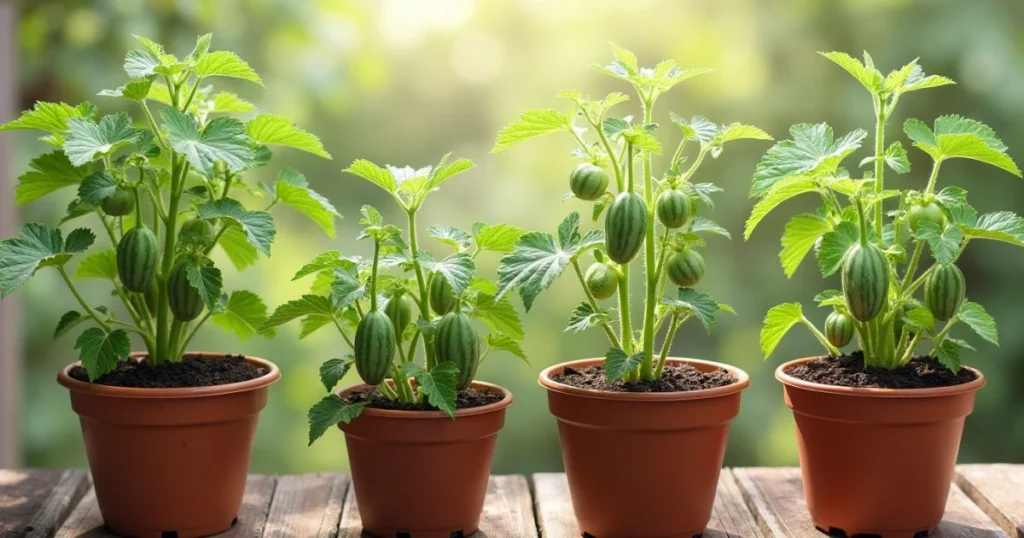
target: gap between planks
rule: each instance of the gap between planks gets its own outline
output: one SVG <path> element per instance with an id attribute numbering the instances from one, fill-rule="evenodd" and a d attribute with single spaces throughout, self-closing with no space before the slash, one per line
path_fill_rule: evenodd
<path id="1" fill-rule="evenodd" d="M 969 464 L 958 466 L 955 482 L 969 498 L 996 522 L 1007 533 L 1018 538 L 1024 538 L 1024 464 Z"/>

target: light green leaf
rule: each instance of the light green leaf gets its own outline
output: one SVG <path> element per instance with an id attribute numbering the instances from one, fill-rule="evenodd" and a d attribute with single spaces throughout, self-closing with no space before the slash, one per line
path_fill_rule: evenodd
<path id="1" fill-rule="evenodd" d="M 918 224 L 918 228 L 915 235 L 918 240 L 927 241 L 932 254 L 937 263 L 944 264 L 953 263 L 958 252 L 963 239 L 963 233 L 958 226 L 948 224 L 943 230 L 936 223 L 924 221 Z"/>
<path id="2" fill-rule="evenodd" d="M 81 182 L 78 191 L 79 198 L 91 204 L 98 206 L 107 198 L 113 195 L 116 191 L 118 187 L 117 181 L 108 171 L 104 170 L 93 174 L 84 178 Z"/>
<path id="3" fill-rule="evenodd" d="M 318 255 L 312 260 L 301 268 L 294 276 L 291 280 L 297 280 L 306 276 L 323 271 L 333 269 L 355 270 L 357 264 L 350 259 L 341 256 L 340 252 L 336 251 L 328 251 Z"/>
<path id="4" fill-rule="evenodd" d="M 455 406 L 458 368 L 453 361 L 441 361 L 435 365 L 433 369 L 429 371 L 417 363 L 410 362 L 402 364 L 402 371 L 403 375 L 414 378 L 418 385 L 417 390 L 426 397 L 429 404 L 454 418 L 456 410 Z"/>
<path id="5" fill-rule="evenodd" d="M 360 281 L 358 273 L 356 268 L 338 269 L 333 272 L 334 280 L 331 284 L 331 297 L 335 309 L 340 311 L 354 303 L 367 297 L 368 291 L 367 285 Z"/>
<path id="6" fill-rule="evenodd" d="M 186 274 L 188 282 L 199 294 L 208 308 L 212 310 L 217 308 L 221 293 L 222 283 L 222 276 L 220 270 L 212 265 L 201 266 L 195 263 L 189 263 L 186 268 Z"/>
<path id="7" fill-rule="evenodd" d="M 268 317 L 268 308 L 260 297 L 254 293 L 246 290 L 235 290 L 230 295 L 219 311 L 212 316 L 213 322 L 227 332 L 233 333 L 240 339 L 244 341 L 260 332 Z M 274 337 L 273 327 L 263 331 L 263 336 Z"/>
<path id="8" fill-rule="evenodd" d="M 213 100 L 209 102 L 209 113 L 240 113 L 255 111 L 255 105 L 233 93 L 221 91 L 214 96 Z"/>
<path id="9" fill-rule="evenodd" d="M 319 368 L 320 380 L 327 391 L 331 392 L 334 388 L 349 371 L 354 363 L 354 359 L 345 359 L 335 358 L 324 362 Z"/>
<path id="10" fill-rule="evenodd" d="M 307 416 L 309 427 L 309 445 L 321 437 L 329 429 L 340 423 L 349 423 L 360 415 L 366 402 L 361 402 L 353 404 L 346 402 L 334 395 L 328 395 L 310 409 Z"/>
<path id="11" fill-rule="evenodd" d="M 19 118 L 4 124 L 0 125 L 0 131 L 27 130 L 39 130 L 54 134 L 64 133 L 68 128 L 68 120 L 72 118 L 81 118 L 86 115 L 85 108 L 81 106 L 75 107 L 62 102 L 54 103 L 40 101 L 35 104 L 33 109 L 23 112 Z"/>
<path id="12" fill-rule="evenodd" d="M 698 216 L 692 218 L 687 229 L 688 233 L 709 233 L 722 236 L 731 239 L 731 235 L 726 229 L 707 218 Z"/>
<path id="13" fill-rule="evenodd" d="M 473 238 L 469 233 L 455 227 L 444 225 L 432 225 L 427 228 L 427 234 L 431 237 L 454 248 L 458 251 L 464 250 L 470 246 Z"/>
<path id="14" fill-rule="evenodd" d="M 88 375 L 90 382 L 115 369 L 118 361 L 129 358 L 131 343 L 128 335 L 124 330 L 118 329 L 108 333 L 97 327 L 93 327 L 85 330 L 77 339 L 74 347 L 80 351 L 79 357 Z"/>
<path id="15" fill-rule="evenodd" d="M 199 59 L 206 54 L 209 50 L 212 39 L 212 34 L 208 33 L 199 36 L 193 51 L 185 59 L 194 61 Z"/>
<path id="16" fill-rule="evenodd" d="M 845 221 L 835 226 L 833 230 L 822 235 L 821 242 L 816 253 L 820 271 L 825 276 L 829 276 L 835 273 L 842 265 L 846 255 L 852 245 L 859 240 L 859 231 L 856 224 Z"/>
<path id="17" fill-rule="evenodd" d="M 643 126 L 637 125 L 628 130 L 621 133 L 622 138 L 632 145 L 634 150 L 648 152 L 652 154 L 660 155 L 662 151 L 661 145 L 656 138 L 647 131 Z"/>
<path id="18" fill-rule="evenodd" d="M 988 239 L 1007 242 L 1019 246 L 1024 246 L 1024 219 L 1010 211 L 999 211 L 982 215 L 973 226 L 967 225 L 961 225 L 961 229 L 967 238 L 975 238 Z"/>
<path id="19" fill-rule="evenodd" d="M 262 85 L 260 77 L 247 63 L 232 52 L 226 51 L 215 51 L 203 55 L 196 63 L 196 74 L 201 78 L 212 76 L 220 76 L 238 78 Z"/>
<path id="20" fill-rule="evenodd" d="M 790 176 L 775 183 L 764 193 L 763 197 L 754 207 L 745 225 L 744 238 L 749 239 L 757 225 L 773 210 L 787 200 L 805 193 L 819 192 L 820 188 L 817 182 L 811 177 L 795 175 L 797 176 Z"/>
<path id="21" fill-rule="evenodd" d="M 452 177 L 467 171 L 476 165 L 468 159 L 462 158 L 456 160 L 451 163 L 446 162 L 451 154 L 446 154 L 441 160 L 438 165 L 430 170 L 427 181 L 424 188 L 425 191 L 430 191 L 437 188 L 443 183 Z"/>
<path id="22" fill-rule="evenodd" d="M 903 175 L 909 173 L 911 168 L 907 153 L 903 147 L 901 142 L 897 141 L 891 144 L 886 150 L 884 157 L 885 162 L 895 173 Z"/>
<path id="23" fill-rule="evenodd" d="M 961 187 L 951 186 L 947 186 L 937 193 L 936 196 L 941 205 L 950 208 L 954 206 L 967 203 L 967 191 Z"/>
<path id="24" fill-rule="evenodd" d="M 240 225 L 235 224 L 231 224 L 222 235 L 218 243 L 228 257 L 234 267 L 239 271 L 241 271 L 255 264 L 258 259 L 258 252 L 256 248 L 250 244 L 246 234 Z"/>
<path id="25" fill-rule="evenodd" d="M 131 118 L 124 112 L 103 117 L 98 124 L 87 118 L 73 117 L 68 119 L 68 129 L 66 133 L 63 148 L 71 163 L 75 166 L 82 166 L 92 161 L 99 155 L 108 155 L 124 145 L 136 142 L 139 138 L 139 132 L 132 125 Z"/>
<path id="26" fill-rule="evenodd" d="M 140 102 L 146 99 L 150 92 L 154 79 L 153 77 L 147 77 L 132 81 L 113 90 L 104 90 L 99 92 L 97 96 L 114 97 L 119 97 L 133 101 Z"/>
<path id="27" fill-rule="evenodd" d="M 260 329 L 261 333 L 270 328 L 278 326 L 307 315 L 316 315 L 331 318 L 335 315 L 335 310 L 331 301 L 328 297 L 317 295 L 305 295 L 298 299 L 290 301 L 276 308 Z"/>
<path id="28" fill-rule="evenodd" d="M 606 376 L 609 382 L 613 382 L 623 378 L 628 373 L 637 369 L 643 360 L 643 353 L 639 353 L 629 356 L 622 350 L 617 348 L 612 348 L 607 353 L 605 357 L 604 366 Z"/>
<path id="29" fill-rule="evenodd" d="M 208 219 L 223 218 L 238 224 L 244 232 L 247 240 L 250 244 L 268 256 L 270 255 L 270 248 L 276 234 L 276 229 L 273 219 L 270 214 L 263 211 L 247 211 L 237 199 L 226 198 L 202 204 L 198 207 L 198 214 L 200 218 Z"/>
<path id="30" fill-rule="evenodd" d="M 961 365 L 961 349 L 973 349 L 964 342 L 953 338 L 947 338 L 942 341 L 936 355 L 937 360 L 953 373 L 959 372 Z"/>
<path id="31" fill-rule="evenodd" d="M 943 76 L 935 75 L 926 76 L 920 66 L 915 64 L 912 69 L 909 75 L 904 81 L 902 86 L 898 91 L 902 93 L 943 86 L 945 85 L 956 84 L 953 80 Z"/>
<path id="32" fill-rule="evenodd" d="M 500 300 L 495 300 L 494 296 L 488 293 L 481 293 L 477 298 L 476 303 L 472 311 L 473 318 L 483 321 L 491 330 L 519 340 L 523 339 L 525 335 L 520 315 L 508 298 L 504 297 Z"/>
<path id="33" fill-rule="evenodd" d="M 803 214 L 793 218 L 786 224 L 784 233 L 781 240 L 782 248 L 780 255 L 780 261 L 787 277 L 791 278 L 807 254 L 821 237 L 832 230 L 832 224 L 828 220 L 813 214 Z"/>
<path id="34" fill-rule="evenodd" d="M 324 148 L 319 138 L 299 128 L 289 119 L 283 116 L 268 114 L 261 114 L 249 121 L 246 128 L 247 133 L 252 140 L 260 144 L 285 146 L 305 151 L 327 159 L 331 159 L 330 155 Z"/>
<path id="35" fill-rule="evenodd" d="M 63 265 L 70 256 L 64 253 L 64 241 L 60 230 L 36 223 L 26 223 L 19 228 L 19 237 L 0 241 L 0 298 L 8 296 L 29 279 L 41 265 Z"/>
<path id="36" fill-rule="evenodd" d="M 998 346 L 999 342 L 998 332 L 995 320 L 988 313 L 983 306 L 977 303 L 969 301 L 964 301 L 957 315 L 957 319 L 968 325 L 974 332 L 987 341 Z"/>
<path id="37" fill-rule="evenodd" d="M 965 158 L 987 163 L 1005 170 L 1019 177 L 1023 175 L 1013 160 L 1006 154 L 1007 148 L 991 128 L 981 122 L 956 115 L 945 115 L 935 119 L 933 131 L 919 120 L 909 119 L 905 122 L 904 129 L 908 136 L 915 141 L 914 145 L 937 160 L 953 158 Z"/>
<path id="38" fill-rule="evenodd" d="M 55 339 L 60 337 L 68 331 L 78 325 L 82 322 L 91 319 L 77 311 L 71 310 L 62 315 L 53 334 L 53 338 Z"/>
<path id="39" fill-rule="evenodd" d="M 592 327 L 598 326 L 609 319 L 609 310 L 595 310 L 589 302 L 583 300 L 574 310 L 570 316 L 569 323 L 564 331 L 578 334 Z"/>
<path id="40" fill-rule="evenodd" d="M 750 193 L 750 197 L 764 197 L 774 184 L 785 178 L 795 175 L 804 175 L 813 176 L 834 174 L 840 162 L 860 147 L 862 141 L 867 135 L 866 131 L 857 129 L 839 139 L 834 139 L 832 128 L 826 124 L 799 124 L 791 127 L 790 132 L 793 138 L 776 143 L 759 162 L 756 168 Z"/>
<path id="41" fill-rule="evenodd" d="M 922 331 L 933 332 L 935 323 L 934 315 L 927 308 L 919 307 L 915 307 L 903 312 L 901 316 L 906 326 L 913 331 Z M 897 339 L 901 335 L 896 335 Z"/>
<path id="42" fill-rule="evenodd" d="M 814 297 L 814 301 L 821 307 L 845 305 L 845 298 L 841 290 L 830 289 L 819 293 Z"/>
<path id="43" fill-rule="evenodd" d="M 163 112 L 164 127 L 167 132 L 169 142 L 173 150 L 183 154 L 191 165 L 208 176 L 212 176 L 215 162 L 222 162 L 233 171 L 241 171 L 255 162 L 255 156 L 251 147 L 251 140 L 245 133 L 245 125 L 236 119 L 228 117 L 219 117 L 212 120 L 200 131 L 195 118 L 168 106 Z"/>
<path id="44" fill-rule="evenodd" d="M 734 123 L 721 127 L 718 134 L 713 141 L 715 144 L 723 144 L 726 142 L 743 139 L 770 140 L 774 140 L 771 136 L 763 130 L 755 126 L 738 123 Z"/>
<path id="45" fill-rule="evenodd" d="M 344 171 L 362 178 L 375 184 L 390 193 L 394 194 L 397 190 L 397 181 L 390 170 L 379 166 L 365 159 L 357 159 Z"/>
<path id="46" fill-rule="evenodd" d="M 662 304 L 677 312 L 691 314 L 697 318 L 709 333 L 713 329 L 721 309 L 720 304 L 708 295 L 699 292 L 691 288 L 678 288 L 677 298 L 666 297 L 662 299 Z"/>
<path id="47" fill-rule="evenodd" d="M 116 280 L 118 277 L 118 273 L 116 261 L 116 253 L 113 247 L 103 251 L 97 252 L 92 254 L 81 261 L 77 268 L 75 278 L 78 279 L 99 279 Z"/>
<path id="48" fill-rule="evenodd" d="M 74 166 L 63 152 L 58 150 L 38 156 L 30 161 L 30 171 L 22 175 L 16 188 L 16 204 L 21 205 L 29 203 L 57 190 L 67 187 L 77 185 L 88 173 L 88 168 L 84 166 L 80 167 Z"/>
<path id="49" fill-rule="evenodd" d="M 331 238 L 335 238 L 335 218 L 340 216 L 331 202 L 321 195 L 308 187 L 308 183 L 303 175 L 294 169 L 286 168 L 281 173 L 275 187 L 275 194 L 279 201 L 299 211 L 315 223 Z"/>
<path id="50" fill-rule="evenodd" d="M 485 343 L 491 351 L 505 351 L 521 359 L 529 365 L 529 362 L 519 340 L 505 334 L 498 332 L 493 332 L 487 335 Z"/>
<path id="51" fill-rule="evenodd" d="M 763 355 L 767 358 L 775 349 L 781 340 L 792 327 L 803 320 L 802 306 L 798 303 L 784 303 L 771 308 L 766 315 L 760 334 L 760 344 Z"/>
<path id="52" fill-rule="evenodd" d="M 487 251 L 505 253 L 513 252 L 516 243 L 526 230 L 507 224 L 485 225 L 482 223 L 475 223 L 473 227 L 473 234 L 478 249 L 482 251 Z"/>
<path id="53" fill-rule="evenodd" d="M 868 65 L 843 52 L 818 52 L 823 56 L 836 64 L 848 72 L 873 94 L 877 93 L 882 89 L 883 77 L 881 73 L 872 65 Z"/>
<path id="54" fill-rule="evenodd" d="M 523 111 L 518 120 L 511 123 L 500 131 L 491 152 L 496 153 L 504 150 L 523 141 L 537 136 L 560 131 L 570 131 L 572 127 L 572 118 L 568 115 L 549 109 L 544 110 L 538 109 Z"/>
<path id="55" fill-rule="evenodd" d="M 471 281 L 477 265 L 468 253 L 463 252 L 450 255 L 439 261 L 427 260 L 421 260 L 422 267 L 428 271 L 437 273 L 444 277 L 452 287 L 455 294 L 458 295 L 464 291 Z"/>

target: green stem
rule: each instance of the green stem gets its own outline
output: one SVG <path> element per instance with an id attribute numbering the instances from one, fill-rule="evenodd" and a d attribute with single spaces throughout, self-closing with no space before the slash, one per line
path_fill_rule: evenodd
<path id="1" fill-rule="evenodd" d="M 644 176 L 644 198 L 646 207 L 645 264 L 646 277 L 645 282 L 645 295 L 643 331 L 643 357 L 640 368 L 641 378 L 650 380 L 655 379 L 653 360 L 654 354 L 655 321 L 655 310 L 657 298 L 659 275 L 659 266 L 655 240 L 655 210 L 652 171 L 652 158 L 649 151 L 644 156 L 643 168 Z M 646 105 L 645 110 L 645 124 L 649 124 L 651 120 L 651 105 Z"/>
<path id="2" fill-rule="evenodd" d="M 160 130 L 156 123 L 154 118 L 145 100 L 141 100 L 140 103 L 148 122 L 160 146 L 165 149 L 168 147 L 166 141 L 164 140 Z"/>
<path id="3" fill-rule="evenodd" d="M 416 227 L 416 209 L 407 209 L 411 255 L 420 295 L 419 302 L 420 315 L 422 320 L 429 322 L 429 299 L 427 283 L 419 260 L 418 251 L 418 241 Z M 426 369 L 430 370 L 434 368 L 436 362 L 431 337 L 425 334 L 423 336 Z"/>
<path id="4" fill-rule="evenodd" d="M 927 269 L 924 273 L 906 288 L 904 292 L 905 296 L 909 297 L 921 286 L 926 282 L 927 278 L 935 268 L 935 264 Z"/>
<path id="5" fill-rule="evenodd" d="M 934 161 L 933 166 L 926 189 L 924 194 L 929 194 L 933 192 L 935 186 L 937 181 L 937 178 L 942 161 L 941 159 Z"/>
<path id="6" fill-rule="evenodd" d="M 654 378 L 659 379 L 662 375 L 667 358 L 669 352 L 679 326 L 682 324 L 677 313 L 673 313 L 668 331 L 665 338 L 655 372 L 654 373 Z"/>
<path id="7" fill-rule="evenodd" d="M 349 348 L 354 349 L 354 343 L 344 331 L 338 320 L 332 316 L 332 321 L 336 327 L 342 337 L 345 341 Z"/>
<path id="8" fill-rule="evenodd" d="M 573 258 L 571 262 L 589 303 L 592 309 L 596 312 L 601 311 L 595 298 L 586 284 L 585 277 L 580 267 L 577 259 Z M 616 348 L 621 348 L 621 344 L 619 340 L 616 336 L 610 325 L 607 321 L 602 321 L 600 324 L 607 336 L 611 345 Z"/>
<path id="9" fill-rule="evenodd" d="M 185 352 L 198 331 L 207 321 L 211 317 L 214 312 L 207 310 L 206 314 L 194 325 L 183 341 L 180 348 L 182 354 Z"/>
<path id="10" fill-rule="evenodd" d="M 868 245 L 867 234 L 867 220 L 862 200 L 858 196 L 856 199 L 856 207 L 857 207 L 860 232 L 860 242 L 861 246 L 865 247 Z"/>
<path id="11" fill-rule="evenodd" d="M 841 354 L 838 349 L 829 342 L 826 336 L 805 317 L 801 316 L 801 321 L 812 333 L 826 349 L 830 356 L 837 357 Z"/>
<path id="12" fill-rule="evenodd" d="M 172 360 L 173 345 L 177 343 L 170 338 L 171 322 L 169 314 L 169 300 L 166 283 L 173 267 L 176 238 L 177 223 L 181 186 L 187 173 L 187 164 L 172 151 L 171 193 L 166 223 L 166 229 L 161 270 L 158 276 L 157 350 L 156 364 Z"/>
<path id="13" fill-rule="evenodd" d="M 116 248 L 118 241 L 117 237 L 113 228 L 109 221 L 108 221 L 98 209 L 96 212 L 112 244 L 112 246 Z"/>
<path id="14" fill-rule="evenodd" d="M 600 118 L 593 120 L 588 114 L 584 113 L 585 118 L 597 134 L 600 141 L 608 155 L 615 175 L 617 189 L 620 193 L 624 187 L 624 180 L 621 169 L 613 149 L 600 124 Z"/>
<path id="15" fill-rule="evenodd" d="M 906 349 L 906 350 L 900 360 L 900 364 L 905 364 L 913 358 L 913 354 L 919 342 L 921 336 L 921 332 L 917 332 L 911 340 Z"/>
<path id="16" fill-rule="evenodd" d="M 884 107 L 878 105 L 876 117 L 877 119 L 875 137 L 875 192 L 880 194 L 883 190 L 884 184 L 883 178 L 884 172 L 884 155 L 885 149 L 884 142 L 885 138 L 884 131 L 887 117 Z M 881 201 L 874 212 L 875 216 L 875 230 L 877 241 L 883 247 L 883 215 L 884 211 Z"/>
<path id="17" fill-rule="evenodd" d="M 620 332 L 620 341 L 622 345 L 621 349 L 628 355 L 632 355 L 633 351 L 633 338 L 631 325 L 629 291 L 629 264 L 620 265 L 619 272 L 618 298 L 619 302 Z"/>
<path id="18" fill-rule="evenodd" d="M 197 79 L 190 92 L 182 108 L 183 111 L 187 111 L 193 100 L 195 96 L 201 81 L 201 79 L 197 77 Z"/>
<path id="19" fill-rule="evenodd" d="M 704 159 L 708 151 L 707 147 L 700 150 L 697 157 L 694 162 L 681 177 L 682 182 L 688 182 L 696 172 L 699 167 Z"/>
<path id="20" fill-rule="evenodd" d="M 63 266 L 57 266 L 56 268 L 62 277 L 68 287 L 76 299 L 89 316 L 107 333 L 111 333 L 111 326 L 99 317 L 95 311 L 88 305 L 77 289 Z"/>
<path id="21" fill-rule="evenodd" d="M 184 350 L 182 346 L 183 334 L 187 327 L 187 322 L 183 322 L 175 319 L 171 322 L 169 336 L 169 343 L 172 357 L 176 360 L 183 356 Z"/>
<path id="22" fill-rule="evenodd" d="M 915 273 L 925 246 L 925 242 L 917 239 L 915 249 L 912 255 L 902 282 L 901 287 L 905 293 L 910 285 Z"/>
<path id="23" fill-rule="evenodd" d="M 938 351 L 947 335 L 955 324 L 959 321 L 957 316 L 953 316 L 947 323 L 945 326 L 933 339 L 934 346 L 930 354 L 932 356 L 937 356 Z"/>
<path id="24" fill-rule="evenodd" d="M 385 381 L 376 386 L 379 392 L 389 399 L 394 400 L 400 400 L 400 398 L 396 392 Z"/>
<path id="25" fill-rule="evenodd" d="M 374 253 L 371 271 L 370 288 L 370 312 L 377 312 L 377 295 L 376 291 L 380 248 L 380 241 L 375 238 L 374 245 Z"/>

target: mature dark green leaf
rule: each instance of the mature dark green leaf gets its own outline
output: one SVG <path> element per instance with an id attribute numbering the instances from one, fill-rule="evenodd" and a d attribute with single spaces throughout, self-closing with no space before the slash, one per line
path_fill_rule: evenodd
<path id="1" fill-rule="evenodd" d="M 977 303 L 969 301 L 965 301 L 961 306 L 956 318 L 968 325 L 974 332 L 987 341 L 998 346 L 999 342 L 998 332 L 995 320 L 988 313 L 983 306 Z"/>
<path id="2" fill-rule="evenodd" d="M 58 338 L 74 327 L 90 318 L 75 310 L 71 310 L 62 315 L 57 325 L 53 335 L 54 339 Z"/>
<path id="3" fill-rule="evenodd" d="M 421 262 L 424 269 L 431 272 L 436 272 L 445 278 L 453 289 L 453 292 L 457 295 L 461 294 L 469 284 L 472 279 L 476 266 L 474 259 L 467 253 L 461 252 L 450 255 L 439 261 L 429 260 L 425 260 Z"/>
<path id="4" fill-rule="evenodd" d="M 331 296 L 335 310 L 342 310 L 354 303 L 368 296 L 368 288 L 359 278 L 358 271 L 354 268 L 333 270 L 334 280 L 331 285 Z"/>
<path id="5" fill-rule="evenodd" d="M 498 332 L 493 332 L 487 335 L 485 342 L 490 351 L 505 351 L 519 358 L 528 364 L 530 364 L 520 342 L 511 336 Z"/>
<path id="6" fill-rule="evenodd" d="M 29 203 L 57 190 L 67 187 L 77 185 L 82 179 L 88 175 L 88 167 L 77 167 L 73 165 L 63 151 L 58 150 L 35 157 L 29 164 L 31 170 L 20 177 L 16 190 L 16 204 L 21 205 Z"/>
<path id="7" fill-rule="evenodd" d="M 427 234 L 441 242 L 449 245 L 459 251 L 464 250 L 469 247 L 473 239 L 469 233 L 455 227 L 444 225 L 432 225 L 427 228 Z"/>
<path id="8" fill-rule="evenodd" d="M 118 183 L 109 171 L 101 171 L 92 174 L 82 179 L 78 190 L 78 194 L 81 199 L 93 205 L 100 205 L 107 198 L 113 195 L 116 191 L 118 187 Z"/>
<path id="9" fill-rule="evenodd" d="M 350 358 L 343 359 L 339 358 L 336 358 L 325 361 L 319 368 L 320 379 L 326 391 L 332 391 L 334 388 L 349 371 L 354 363 L 354 359 Z"/>
<path id="10" fill-rule="evenodd" d="M 609 319 L 609 310 L 596 311 L 589 302 L 583 300 L 574 310 L 570 316 L 569 323 L 564 331 L 578 334 L 592 327 L 598 326 Z"/>
<path id="11" fill-rule="evenodd" d="M 98 124 L 90 119 L 82 117 L 73 117 L 68 119 L 68 129 L 66 133 L 63 148 L 66 155 L 74 166 L 82 166 L 94 160 L 97 156 L 108 155 L 117 149 L 127 144 L 136 142 L 139 138 L 139 131 L 134 128 L 130 117 L 124 112 L 103 117 Z"/>
<path id="12" fill-rule="evenodd" d="M 943 229 L 936 223 L 924 221 L 918 224 L 918 228 L 915 234 L 918 240 L 927 241 L 934 259 L 941 264 L 953 263 L 959 251 L 963 238 L 963 233 L 960 228 L 955 225 L 949 224 Z"/>
<path id="13" fill-rule="evenodd" d="M 216 309 L 219 305 L 219 300 L 221 295 L 222 281 L 221 271 L 212 265 L 200 265 L 191 261 L 186 268 L 186 274 L 189 284 L 199 293 L 207 307 L 211 310 Z"/>
<path id="14" fill-rule="evenodd" d="M 28 280 L 41 265 L 62 265 L 71 257 L 64 252 L 64 242 L 60 230 L 36 223 L 26 223 L 19 228 L 20 237 L 0 241 L 0 298 L 9 295 Z"/>
<path id="15" fill-rule="evenodd" d="M 273 219 L 269 213 L 262 211 L 247 211 L 239 201 L 229 198 L 225 198 L 201 204 L 198 208 L 198 214 L 200 218 L 209 219 L 221 218 L 238 224 L 244 232 L 249 243 L 266 255 L 270 256 L 270 248 L 276 234 L 276 229 Z"/>
<path id="16" fill-rule="evenodd" d="M 163 110 L 164 127 L 167 133 L 169 143 L 172 149 L 184 155 L 188 162 L 197 170 L 208 176 L 212 176 L 215 163 L 222 162 L 232 171 L 242 171 L 255 162 L 255 155 L 252 149 L 252 141 L 245 133 L 245 125 L 238 120 L 230 117 L 219 117 L 212 120 L 201 130 L 194 117 L 176 110 L 172 106 Z"/>
<path id="17" fill-rule="evenodd" d="M 304 295 L 299 299 L 293 300 L 277 307 L 259 330 L 263 332 L 270 328 L 281 325 L 298 318 L 310 315 L 315 315 L 333 318 L 335 314 L 335 310 L 331 301 L 327 296 L 311 295 Z"/>
<path id="18" fill-rule="evenodd" d="M 482 321 L 493 331 L 501 333 L 521 341 L 525 335 L 520 315 L 506 296 L 496 301 L 493 295 L 486 293 L 482 293 L 476 298 L 476 303 L 472 311 L 473 317 Z"/>
<path id="19" fill-rule="evenodd" d="M 259 333 L 268 319 L 268 308 L 261 298 L 254 293 L 246 290 L 235 290 L 228 296 L 219 309 L 212 317 L 214 323 L 225 331 L 233 333 L 243 341 Z M 272 327 L 262 331 L 263 336 L 273 337 L 275 332 Z"/>
<path id="20" fill-rule="evenodd" d="M 441 361 L 435 365 L 433 369 L 429 371 L 419 364 L 413 362 L 403 363 L 402 368 L 403 375 L 414 378 L 418 385 L 418 391 L 426 397 L 429 404 L 454 418 L 456 410 L 455 406 L 458 368 L 453 361 Z"/>
<path id="21" fill-rule="evenodd" d="M 988 239 L 1006 242 L 1019 246 L 1024 246 L 1024 219 L 1009 211 L 999 211 L 992 213 L 987 213 L 976 220 L 973 225 L 964 225 L 960 227 L 966 237 L 971 239 L 975 238 Z"/>
<path id="22" fill-rule="evenodd" d="M 696 317 L 709 333 L 714 326 L 721 309 L 721 305 L 707 294 L 700 293 L 692 288 L 678 288 L 677 298 L 663 297 L 662 303 L 674 311 L 683 314 L 690 314 Z"/>
<path id="23" fill-rule="evenodd" d="M 607 353 L 605 357 L 604 366 L 606 376 L 609 382 L 613 382 L 623 378 L 628 373 L 637 369 L 643 360 L 643 353 L 639 353 L 629 356 L 622 350 L 617 348 L 612 348 Z"/>
<path id="24" fill-rule="evenodd" d="M 953 373 L 959 372 L 961 365 L 961 349 L 975 349 L 964 341 L 948 337 L 942 341 L 936 355 L 937 360 Z"/>
<path id="25" fill-rule="evenodd" d="M 849 248 L 859 240 L 859 229 L 853 222 L 843 221 L 832 230 L 822 235 L 821 241 L 816 254 L 821 273 L 825 276 L 829 276 L 835 273 L 842 265 Z"/>
<path id="26" fill-rule="evenodd" d="M 310 409 L 308 413 L 309 435 L 309 445 L 321 437 L 329 429 L 340 423 L 349 423 L 360 415 L 366 402 L 361 402 L 353 404 L 345 401 L 334 395 L 328 395 Z"/>
<path id="27" fill-rule="evenodd" d="M 80 359 L 88 375 L 90 381 L 94 381 L 115 368 L 118 361 L 129 358 L 131 345 L 128 335 L 124 330 L 118 329 L 107 334 L 102 328 L 94 327 L 85 330 L 76 340 L 75 347 L 80 353 Z"/>

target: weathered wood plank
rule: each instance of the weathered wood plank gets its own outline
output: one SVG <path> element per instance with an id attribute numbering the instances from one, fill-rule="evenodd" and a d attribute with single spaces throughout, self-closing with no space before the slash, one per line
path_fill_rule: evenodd
<path id="1" fill-rule="evenodd" d="M 336 537 L 348 483 L 346 475 L 338 473 L 323 473 L 319 474 L 289 475 L 279 477 L 270 507 L 263 536 L 267 538 L 288 538 L 297 537 L 322 538 L 332 538 Z"/>
<path id="2" fill-rule="evenodd" d="M 490 477 L 485 504 L 481 519 L 479 532 L 473 535 L 473 538 L 537 538 L 537 532 L 527 480 L 522 475 L 502 475 Z M 339 527 L 338 538 L 366 538 L 370 535 L 362 533 L 362 526 L 353 487 L 349 489 Z"/>
<path id="3" fill-rule="evenodd" d="M 959 465 L 956 482 L 968 497 L 973 501 L 1007 533 L 1018 538 L 1024 538 L 1024 465 L 1001 464 L 981 465 Z"/>
<path id="4" fill-rule="evenodd" d="M 781 538 L 819 538 L 822 534 L 815 529 L 806 508 L 799 468 L 744 468 L 733 470 L 748 505 L 761 529 L 766 535 Z M 953 485 L 950 490 L 944 519 L 933 536 L 937 538 L 977 538 L 986 537 L 997 538 L 1007 536 L 979 507 L 975 506 L 957 486 Z"/>
<path id="5" fill-rule="evenodd" d="M 0 470 L 0 538 L 34 538 L 51 536 L 69 514 L 74 506 L 85 493 L 89 485 L 89 478 L 87 472 L 80 470 L 38 470 L 32 471 Z"/>
<path id="6" fill-rule="evenodd" d="M 572 507 L 566 475 L 559 473 L 538 473 L 533 476 L 535 492 L 535 504 L 538 526 L 544 538 L 578 538 L 581 534 L 576 522 Z M 732 537 L 759 538 L 761 534 L 756 522 L 747 507 L 731 472 L 727 469 L 723 469 L 719 479 L 714 507 L 708 527 L 703 536 L 709 538 L 721 538 Z"/>
<path id="7" fill-rule="evenodd" d="M 108 531 L 103 521 L 95 495 L 95 490 L 91 487 L 57 532 L 54 538 L 116 538 L 114 534 Z"/>

